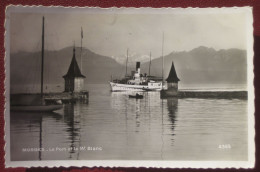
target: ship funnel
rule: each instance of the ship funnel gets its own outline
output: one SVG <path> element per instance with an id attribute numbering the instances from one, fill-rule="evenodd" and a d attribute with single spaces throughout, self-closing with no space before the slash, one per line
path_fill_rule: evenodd
<path id="1" fill-rule="evenodd" d="M 140 67 L 140 62 L 136 62 L 136 72 Z"/>

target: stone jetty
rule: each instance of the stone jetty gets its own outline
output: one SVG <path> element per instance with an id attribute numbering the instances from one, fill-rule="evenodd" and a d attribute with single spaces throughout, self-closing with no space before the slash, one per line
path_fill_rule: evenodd
<path id="1" fill-rule="evenodd" d="M 248 96 L 248 95 L 247 91 L 178 91 L 177 94 L 174 95 L 168 94 L 168 90 L 162 90 L 161 93 L 161 98 L 175 97 L 178 98 L 207 98 L 224 99 L 242 99 L 246 100 Z"/>
<path id="2" fill-rule="evenodd" d="M 86 90 L 85 92 L 81 91 L 83 92 L 73 93 L 66 92 L 60 93 L 44 93 L 43 95 L 39 94 L 28 93 L 12 94 L 10 95 L 10 99 L 11 105 L 37 105 L 38 102 L 39 106 L 42 102 L 43 99 L 47 104 L 56 104 L 57 101 L 61 101 L 63 103 L 74 103 L 77 101 L 88 103 L 89 98 L 89 94 Z"/>
<path id="3" fill-rule="evenodd" d="M 71 93 L 67 92 L 59 93 L 50 93 L 44 94 L 44 100 L 48 102 L 60 100 L 63 102 L 61 103 L 70 103 L 78 101 L 81 101 L 88 102 L 89 96 L 89 95 L 88 91 L 82 91 L 80 92 L 75 92 Z"/>
<path id="4" fill-rule="evenodd" d="M 172 64 L 167 80 L 166 78 L 167 84 L 167 89 L 163 90 L 161 90 L 160 94 L 161 98 L 168 98 L 172 97 L 181 98 L 210 98 L 229 99 L 247 99 L 248 95 L 247 91 L 184 91 L 178 90 L 178 83 L 180 80 L 177 75 L 173 61 Z"/>

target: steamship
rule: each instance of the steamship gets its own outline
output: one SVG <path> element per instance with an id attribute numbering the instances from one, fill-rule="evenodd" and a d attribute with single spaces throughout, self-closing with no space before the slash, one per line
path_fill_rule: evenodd
<path id="1" fill-rule="evenodd" d="M 163 87 L 162 78 L 153 76 L 149 76 L 146 74 L 141 74 L 140 67 L 140 62 L 136 62 L 136 71 L 132 71 L 131 75 L 124 78 L 120 80 L 114 80 L 110 82 L 111 90 L 112 91 L 114 92 L 119 91 L 139 91 L 137 92 L 146 91 L 158 91 L 162 90 Z"/>

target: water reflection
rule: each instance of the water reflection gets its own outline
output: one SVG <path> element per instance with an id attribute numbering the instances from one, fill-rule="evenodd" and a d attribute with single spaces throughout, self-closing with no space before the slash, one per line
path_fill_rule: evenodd
<path id="1" fill-rule="evenodd" d="M 127 131 L 128 120 L 135 120 L 135 132 L 137 133 L 140 131 L 141 121 L 140 117 L 141 113 L 145 112 L 147 109 L 147 108 L 151 109 L 149 108 L 151 107 L 147 107 L 147 102 L 148 96 L 146 95 L 143 96 L 146 98 L 142 99 L 139 99 L 131 98 L 130 99 L 128 95 L 132 93 L 122 92 L 111 92 L 111 107 L 117 110 L 121 110 L 121 113 L 125 114 L 125 121 L 126 129 Z"/>
<path id="2" fill-rule="evenodd" d="M 29 132 L 35 132 L 37 140 L 35 140 L 32 138 L 27 138 L 25 139 L 30 139 L 31 142 L 35 142 L 36 143 L 33 147 L 32 145 L 31 148 L 35 147 L 39 148 L 38 151 L 34 151 L 38 153 L 37 159 L 40 160 L 42 160 L 42 149 L 44 148 L 43 141 L 43 134 L 44 130 L 43 125 L 43 121 L 47 118 L 52 118 L 56 121 L 58 121 L 62 119 L 62 117 L 60 114 L 53 112 L 30 112 L 32 113 L 24 112 L 12 112 L 10 118 L 11 124 L 15 122 L 18 127 L 17 127 L 18 129 L 20 124 L 21 125 L 26 124 L 26 125 L 29 130 Z M 13 158 L 15 158 L 15 156 L 11 156 L 11 160 Z M 17 136 L 23 138 L 23 136 L 19 135 Z M 29 148 L 30 148 L 28 144 L 27 146 Z M 11 144 L 15 144 L 15 141 L 14 143 Z"/>
<path id="3" fill-rule="evenodd" d="M 77 160 L 79 156 L 79 151 L 76 149 L 74 148 L 79 148 L 80 140 L 81 139 L 80 134 L 81 126 L 80 121 L 81 117 L 80 110 L 80 103 L 75 103 L 77 104 L 65 104 L 64 107 L 64 122 L 69 126 L 66 128 L 66 132 L 68 135 L 69 147 L 71 148 L 69 152 L 69 159 L 72 159 L 74 153 L 77 153 Z"/>
<path id="4" fill-rule="evenodd" d="M 39 114 L 11 112 L 11 159 L 16 161 L 27 160 L 64 160 L 62 159 L 97 160 L 159 160 L 163 159 L 172 160 L 208 160 L 223 160 L 223 158 L 229 160 L 244 160 L 247 156 L 247 101 L 235 100 L 183 99 L 160 99 L 160 94 L 157 92 L 152 92 L 144 93 L 144 98 L 136 100 L 128 97 L 130 93 L 110 92 L 106 88 L 93 86 L 93 91 L 90 92 L 92 96 L 87 105 L 79 102 L 75 104 L 66 104 L 59 114 Z M 94 146 L 102 147 L 102 151 L 80 151 L 76 149 L 69 149 L 69 151 L 22 152 L 22 148 L 28 148 L 32 147 L 39 148 L 73 147 L 78 148 L 82 146 Z M 230 151 L 219 151 L 216 146 L 224 142 L 234 145 Z"/>
<path id="5" fill-rule="evenodd" d="M 168 98 L 167 101 L 167 106 L 169 119 L 171 123 L 171 127 L 172 131 L 174 131 L 174 128 L 176 120 L 176 116 L 178 109 L 178 98 Z M 174 135 L 173 133 L 171 134 Z"/>
<path id="6" fill-rule="evenodd" d="M 65 151 L 61 152 L 55 150 L 56 153 L 63 153 L 63 157 L 64 156 L 68 157 L 64 159 L 79 159 L 79 152 L 77 148 L 81 147 L 80 146 L 81 132 L 81 114 L 80 112 L 83 105 L 82 103 L 78 103 L 74 104 L 65 104 L 63 110 L 58 113 L 53 112 L 49 113 L 35 113 L 15 112 L 11 112 L 11 119 L 10 117 L 12 127 L 11 132 L 12 133 L 11 137 L 11 143 L 13 147 L 19 147 L 18 152 L 14 153 L 11 157 L 15 159 L 38 159 L 39 160 L 46 159 L 46 157 L 50 156 L 52 149 L 61 148 L 70 148 L 68 152 Z M 36 151 L 31 151 L 26 154 L 22 153 L 23 148 L 40 148 Z M 18 146 L 17 145 L 17 141 L 22 143 Z M 21 157 L 24 155 L 29 157 Z M 36 153 L 38 154 L 36 158 Z M 44 149 L 44 151 L 40 150 Z M 55 155 L 58 156 L 58 154 Z"/>
<path id="7" fill-rule="evenodd" d="M 134 100 L 135 105 L 134 103 L 135 109 L 135 114 L 136 128 L 135 132 L 139 132 L 139 128 L 141 124 L 140 121 L 140 110 L 141 112 L 140 108 L 141 110 L 140 105 L 140 101 L 142 100 L 139 99 L 138 99 Z"/>

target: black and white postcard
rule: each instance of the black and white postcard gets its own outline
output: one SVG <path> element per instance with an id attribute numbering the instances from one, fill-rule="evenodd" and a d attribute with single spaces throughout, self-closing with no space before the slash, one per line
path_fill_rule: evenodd
<path id="1" fill-rule="evenodd" d="M 92 167 L 96 166 L 109 167 L 208 168 L 253 168 L 255 163 L 254 121 L 253 50 L 253 20 L 251 7 L 212 8 L 110 8 L 78 7 L 8 6 L 6 10 L 5 31 L 5 68 L 6 72 L 5 89 L 6 102 L 5 107 L 5 154 L 6 167 L 56 167 L 63 166 Z"/>

